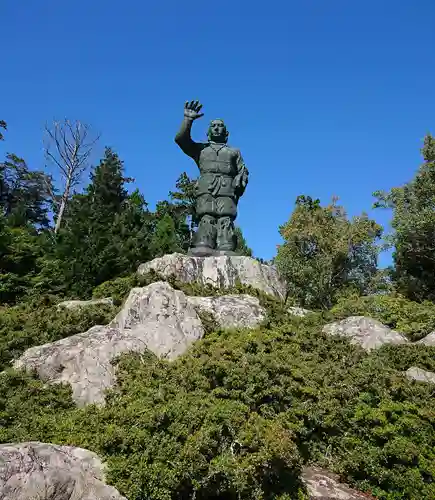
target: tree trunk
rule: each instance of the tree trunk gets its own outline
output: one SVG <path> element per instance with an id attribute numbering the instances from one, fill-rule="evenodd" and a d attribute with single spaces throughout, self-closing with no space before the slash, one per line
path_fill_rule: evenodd
<path id="1" fill-rule="evenodd" d="M 57 234 L 61 226 L 61 224 L 64 212 L 69 198 L 70 186 L 70 180 L 68 177 L 66 184 L 65 190 L 62 196 L 62 198 L 57 218 L 54 232 Z"/>

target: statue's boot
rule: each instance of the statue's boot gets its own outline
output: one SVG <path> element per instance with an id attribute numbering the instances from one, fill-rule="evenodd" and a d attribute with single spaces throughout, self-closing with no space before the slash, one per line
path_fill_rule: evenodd
<path id="1" fill-rule="evenodd" d="M 193 239 L 193 245 L 189 252 L 189 254 L 197 256 L 206 256 L 213 255 L 216 244 L 217 231 L 216 226 L 216 219 L 210 215 L 204 215 L 200 220 L 198 227 Z"/>
<path id="2" fill-rule="evenodd" d="M 235 234 L 233 218 L 228 216 L 220 217 L 217 222 L 217 251 L 222 254 L 233 254 L 236 248 L 237 242 L 237 238 Z"/>

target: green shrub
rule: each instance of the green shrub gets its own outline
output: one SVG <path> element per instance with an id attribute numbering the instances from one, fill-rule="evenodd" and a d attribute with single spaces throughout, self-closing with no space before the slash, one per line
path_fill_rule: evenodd
<path id="1" fill-rule="evenodd" d="M 405 334 L 411 340 L 418 340 L 435 330 L 435 304 L 431 302 L 427 301 L 420 303 L 409 300 L 399 295 L 374 295 L 370 296 L 354 296 L 343 299 L 331 309 L 331 313 L 338 318 L 344 318 L 353 315 L 363 315 L 372 317 L 380 321 L 386 325 Z"/>
<path id="2" fill-rule="evenodd" d="M 132 288 L 139 286 L 139 281 L 136 273 L 128 276 L 124 277 L 117 278 L 103 283 L 94 288 L 92 294 L 93 298 L 102 298 L 111 297 L 115 305 L 121 305 L 124 300 L 127 296 Z"/>
<path id="3" fill-rule="evenodd" d="M 117 361 L 117 385 L 108 393 L 105 407 L 74 408 L 69 387 L 60 386 L 46 387 L 32 376 L 8 370 L 0 376 L 0 439 L 7 441 L 37 440 L 80 446 L 97 452 L 108 464 L 108 480 L 130 500 L 183 498 L 210 499 L 226 498 L 284 500 L 306 498 L 299 479 L 301 464 L 316 463 L 338 473 L 354 486 L 385 500 L 435 498 L 435 404 L 432 385 L 408 380 L 402 373 L 412 365 L 435 371 L 435 349 L 419 345 L 387 346 L 370 353 L 340 337 L 329 337 L 320 332 L 328 314 L 312 314 L 303 319 L 289 316 L 282 303 L 257 291 L 238 286 L 231 292 L 255 294 L 269 313 L 261 328 L 217 331 L 210 320 L 206 337 L 192 346 L 188 353 L 171 363 L 160 360 L 150 353 L 123 355 Z M 21 352 L 25 344 L 40 343 L 85 330 L 94 323 L 102 308 L 58 312 L 49 299 L 45 307 L 33 311 L 29 306 L 4 308 L 0 313 L 3 364 L 14 350 Z M 419 333 L 430 329 L 431 311 L 429 304 L 416 304 L 392 295 L 342 299 L 327 319 L 353 314 L 369 314 L 397 329 L 408 320 Z M 203 295 L 204 289 L 172 283 Z"/>
<path id="4" fill-rule="evenodd" d="M 11 361 L 19 356 L 25 350 L 30 347 L 47 343 L 79 333 L 84 332 L 93 326 L 99 324 L 107 324 L 114 316 L 117 310 L 111 305 L 99 305 L 71 310 L 64 308 L 58 309 L 55 304 L 33 309 L 29 304 L 11 307 L 0 308 L 0 369 L 6 368 Z"/>
<path id="5" fill-rule="evenodd" d="M 34 375 L 8 368 L 0 374 L 0 443 L 27 441 L 29 439 L 55 443 L 59 437 L 56 433 L 57 428 L 54 424 L 57 418 L 64 420 L 70 413 L 77 411 L 71 396 L 71 386 L 60 384 L 48 387 Z"/>
<path id="6" fill-rule="evenodd" d="M 416 346 L 390 346 L 368 354 L 343 338 L 326 336 L 321 333 L 321 317 L 313 315 L 304 319 L 294 318 L 273 327 L 211 333 L 193 346 L 187 354 L 170 363 L 149 354 L 122 355 L 118 362 L 116 387 L 108 394 L 105 407 L 72 408 L 68 391 L 61 387 L 46 388 L 31 378 L 0 384 L 0 416 L 7 407 L 6 416 L 1 422 L 3 439 L 10 441 L 35 439 L 81 446 L 95 451 L 108 462 L 108 478 L 129 500 L 186 498 L 248 498 L 277 499 L 304 498 L 298 477 L 302 462 L 314 462 L 339 473 L 350 483 L 383 499 L 435 499 L 435 405 L 432 386 L 407 380 L 400 372 L 415 363 L 427 368 L 433 368 L 432 353 Z"/>

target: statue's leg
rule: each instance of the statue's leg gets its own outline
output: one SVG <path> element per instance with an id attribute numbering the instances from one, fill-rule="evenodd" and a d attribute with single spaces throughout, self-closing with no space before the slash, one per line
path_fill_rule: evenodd
<path id="1" fill-rule="evenodd" d="M 231 197 L 219 197 L 216 201 L 216 210 L 218 218 L 217 221 L 217 250 L 221 253 L 225 254 L 226 253 L 231 254 L 235 251 L 237 244 L 237 240 L 234 228 L 234 223 L 237 213 L 237 209 L 236 204 Z"/>
<path id="2" fill-rule="evenodd" d="M 216 227 L 216 218 L 214 214 L 215 206 L 214 198 L 210 195 L 201 195 L 196 201 L 196 213 L 199 219 L 198 227 L 196 232 L 193 237 L 192 246 L 189 253 L 193 255 L 203 256 L 212 255 L 216 245 L 217 230 Z"/>

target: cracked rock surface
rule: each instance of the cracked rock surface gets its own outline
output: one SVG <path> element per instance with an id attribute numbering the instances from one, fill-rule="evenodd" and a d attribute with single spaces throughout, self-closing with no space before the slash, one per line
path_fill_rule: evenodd
<path id="1" fill-rule="evenodd" d="M 203 286 L 209 285 L 221 289 L 234 287 L 239 283 L 250 286 L 274 297 L 284 300 L 286 293 L 286 284 L 280 277 L 276 269 L 272 266 L 266 265 L 250 257 L 240 256 L 225 256 L 197 257 L 176 253 L 172 253 L 140 265 L 138 269 L 138 275 L 144 275 L 153 271 L 166 279 L 172 276 L 182 283 L 193 283 Z"/>
<path id="2" fill-rule="evenodd" d="M 0 499 L 5 500 L 127 500 L 113 487 L 105 484 L 104 467 L 101 461 L 95 453 L 81 448 L 36 442 L 27 442 L 15 444 L 0 444 Z"/>
<path id="3" fill-rule="evenodd" d="M 257 298 L 247 295 L 224 295 L 226 296 L 206 297 L 188 297 L 188 302 L 200 311 L 204 311 L 210 313 L 221 327 L 226 328 L 251 328 L 255 327 L 265 318 L 266 314 L 265 310 L 260 304 Z"/>
<path id="4" fill-rule="evenodd" d="M 380 322 L 371 318 L 363 316 L 352 316 L 340 321 L 334 322 L 324 326 L 323 332 L 329 335 L 336 335 L 348 337 L 351 343 L 359 345 L 367 351 L 378 348 L 385 344 L 401 344 L 408 343 L 408 340 L 400 333 L 391 329 Z"/>
<path id="5" fill-rule="evenodd" d="M 410 367 L 405 373 L 406 377 L 412 380 L 422 382 L 435 384 L 435 373 L 428 371 L 422 369 L 418 367 Z"/>
<path id="6" fill-rule="evenodd" d="M 72 310 L 87 307 L 99 305 L 107 305 L 112 306 L 114 305 L 113 300 L 110 296 L 106 298 L 95 299 L 87 300 L 68 300 L 58 303 L 57 306 L 58 309 L 64 308 Z"/>
<path id="7" fill-rule="evenodd" d="M 146 287 L 132 289 L 120 312 L 107 326 L 93 326 L 88 331 L 49 343 L 27 349 L 13 365 L 18 369 L 35 370 L 41 379 L 49 383 L 71 383 L 73 398 L 79 406 L 94 403 L 104 403 L 105 391 L 114 386 L 116 378 L 116 367 L 110 362 L 122 353 L 151 351 L 157 356 L 172 360 L 184 353 L 192 343 L 204 336 L 205 331 L 198 312 L 202 310 L 211 313 L 219 325 L 226 328 L 233 327 L 253 327 L 264 319 L 265 313 L 257 298 L 244 295 L 235 295 L 215 297 L 188 297 L 181 291 L 173 289 L 167 282 L 155 282 Z"/>
<path id="8" fill-rule="evenodd" d="M 324 469 L 316 467 L 304 467 L 301 478 L 307 489 L 310 500 L 375 500 L 373 496 L 359 492 L 340 482 L 338 476 Z"/>

